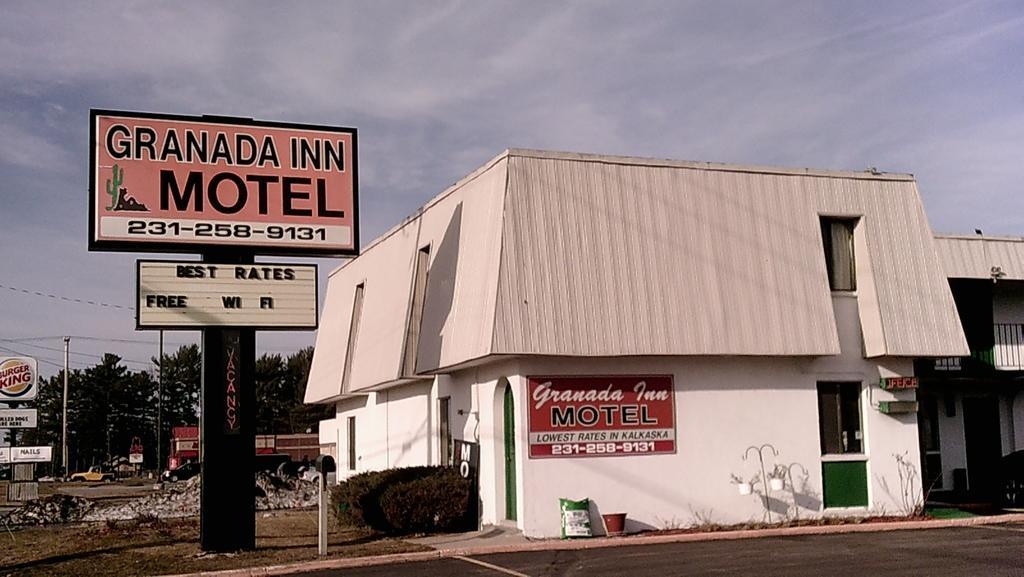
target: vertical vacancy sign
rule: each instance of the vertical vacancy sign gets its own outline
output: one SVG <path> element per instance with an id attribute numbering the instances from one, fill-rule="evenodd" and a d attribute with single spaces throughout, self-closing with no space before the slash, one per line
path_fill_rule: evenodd
<path id="1" fill-rule="evenodd" d="M 208 116 L 202 117 L 96 110 L 91 113 L 89 250 L 110 251 L 200 253 L 202 261 L 139 261 L 137 268 L 137 330 L 202 330 L 203 358 L 200 422 L 201 496 L 200 543 L 204 551 L 226 552 L 255 548 L 255 502 L 253 495 L 255 458 L 254 385 L 256 330 L 314 330 L 318 324 L 316 265 L 256 263 L 256 255 L 355 256 L 359 253 L 358 224 L 357 134 L 354 128 L 295 124 Z"/>

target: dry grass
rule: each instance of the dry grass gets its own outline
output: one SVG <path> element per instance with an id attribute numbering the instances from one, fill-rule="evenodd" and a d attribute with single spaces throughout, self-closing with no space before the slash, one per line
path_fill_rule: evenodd
<path id="1" fill-rule="evenodd" d="M 259 514 L 257 518 L 257 550 L 233 554 L 203 555 L 198 544 L 199 519 L 164 521 L 142 520 L 108 523 L 23 529 L 8 533 L 0 527 L 0 577 L 111 577 L 172 574 L 211 570 L 283 564 L 316 559 L 316 511 L 304 510 Z M 329 535 L 329 557 L 353 557 L 426 550 L 422 546 L 381 537 L 363 530 L 333 528 Z"/>

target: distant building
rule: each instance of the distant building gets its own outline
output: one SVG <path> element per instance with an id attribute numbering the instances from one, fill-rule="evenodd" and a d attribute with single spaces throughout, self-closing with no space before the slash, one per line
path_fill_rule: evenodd
<path id="1" fill-rule="evenodd" d="M 451 462 L 451 439 L 479 442 L 483 523 L 512 523 L 529 536 L 558 535 L 558 498 L 591 498 L 595 513 L 626 512 L 628 530 L 794 517 L 907 512 L 921 492 L 919 436 L 913 382 L 915 359 L 967 356 L 969 349 L 914 179 L 910 175 L 754 167 L 510 149 L 448 189 L 331 274 L 305 401 L 336 404 L 337 418 L 321 422 L 320 443 L 336 448 L 340 477 L 372 469 Z M 755 449 L 763 446 L 764 472 Z"/>

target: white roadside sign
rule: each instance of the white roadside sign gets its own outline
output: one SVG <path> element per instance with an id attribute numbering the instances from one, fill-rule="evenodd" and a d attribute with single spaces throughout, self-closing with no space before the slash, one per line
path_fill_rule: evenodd
<path id="1" fill-rule="evenodd" d="M 0 429 L 27 428 L 37 428 L 37 423 L 38 413 L 36 409 L 0 409 Z"/>
<path id="2" fill-rule="evenodd" d="M 52 461 L 52 447 L 46 446 L 41 447 L 11 447 L 11 463 L 39 463 Z"/>
<path id="3" fill-rule="evenodd" d="M 137 329 L 195 329 L 214 326 L 290 330 L 315 329 L 318 322 L 317 265 L 256 263 L 252 264 L 222 264 L 192 261 L 160 261 L 138 260 L 137 265 Z"/>

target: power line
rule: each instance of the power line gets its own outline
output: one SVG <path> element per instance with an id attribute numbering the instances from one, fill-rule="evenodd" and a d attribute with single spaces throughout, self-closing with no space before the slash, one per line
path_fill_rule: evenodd
<path id="1" fill-rule="evenodd" d="M 28 295 L 32 295 L 57 300 L 75 303 L 125 310 L 129 310 L 130 307 L 98 301 L 86 300 L 41 292 L 0 284 L 0 288 L 5 288 L 15 292 L 20 292 Z"/>
<path id="2" fill-rule="evenodd" d="M 63 349 L 59 349 L 35 344 L 27 343 L 27 342 L 23 345 L 55 352 L 63 353 Z M 69 354 L 103 360 L 104 356 L 73 351 L 69 351 Z M 128 363 L 133 363 L 138 364 L 149 365 L 153 364 L 149 361 L 143 361 L 121 357 L 118 355 L 114 355 L 119 357 L 121 361 Z"/>
<path id="3" fill-rule="evenodd" d="M 54 362 L 42 357 L 37 357 L 17 350 L 2 346 L 0 346 L 0 350 L 4 350 L 17 355 L 30 357 L 34 358 L 38 361 L 55 366 L 60 369 L 63 369 L 64 367 L 62 363 Z"/>

